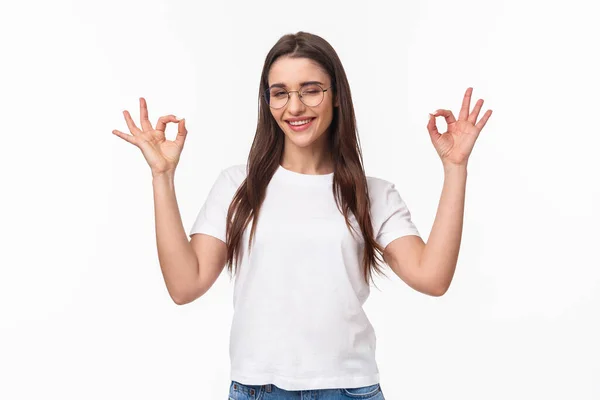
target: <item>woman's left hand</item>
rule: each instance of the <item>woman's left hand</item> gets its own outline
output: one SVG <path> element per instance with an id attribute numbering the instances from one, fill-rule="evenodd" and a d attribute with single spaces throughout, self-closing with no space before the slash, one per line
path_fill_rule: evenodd
<path id="1" fill-rule="evenodd" d="M 476 123 L 479 113 L 483 104 L 483 100 L 479 99 L 475 105 L 473 111 L 469 113 L 471 96 L 473 88 L 469 87 L 466 92 L 463 101 L 458 120 L 456 120 L 453 114 L 450 110 L 438 109 L 434 114 L 430 114 L 429 122 L 427 126 L 432 142 L 444 166 L 466 166 L 468 162 L 468 158 L 481 131 L 492 113 L 492 110 L 487 110 L 479 122 Z M 448 128 L 447 132 L 441 134 L 437 131 L 435 116 L 442 116 L 445 118 Z"/>

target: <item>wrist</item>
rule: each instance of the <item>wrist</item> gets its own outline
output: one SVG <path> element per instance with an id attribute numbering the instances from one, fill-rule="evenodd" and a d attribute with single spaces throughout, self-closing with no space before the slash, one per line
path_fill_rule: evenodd
<path id="1" fill-rule="evenodd" d="M 171 171 L 157 172 L 152 172 L 152 178 L 153 182 L 165 181 L 166 182 L 173 182 L 174 180 L 174 170 L 169 170 Z"/>
<path id="2" fill-rule="evenodd" d="M 459 164 L 461 165 L 455 164 L 444 164 L 443 166 L 444 172 L 447 174 L 462 173 L 467 173 L 467 165 L 465 164 Z"/>

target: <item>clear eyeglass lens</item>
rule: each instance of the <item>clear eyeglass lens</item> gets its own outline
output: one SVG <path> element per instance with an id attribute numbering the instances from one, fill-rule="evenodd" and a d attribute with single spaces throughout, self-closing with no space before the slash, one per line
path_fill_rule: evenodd
<path id="1" fill-rule="evenodd" d="M 302 87 L 300 92 L 301 100 L 305 105 L 312 107 L 319 105 L 322 102 L 324 94 L 323 89 L 317 85 L 307 85 Z M 282 88 L 272 88 L 267 90 L 267 97 L 269 101 L 269 105 L 274 108 L 280 108 L 286 105 L 289 96 L 287 91 Z"/>

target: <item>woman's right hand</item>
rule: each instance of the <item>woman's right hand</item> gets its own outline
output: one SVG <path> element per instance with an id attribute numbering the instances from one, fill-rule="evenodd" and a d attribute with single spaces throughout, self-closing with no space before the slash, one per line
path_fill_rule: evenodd
<path id="1" fill-rule="evenodd" d="M 146 102 L 144 98 L 140 98 L 140 116 L 142 129 L 140 130 L 135 124 L 127 110 L 123 111 L 128 128 L 132 135 L 131 135 L 113 129 L 112 133 L 116 135 L 139 148 L 142 152 L 152 171 L 153 176 L 172 171 L 174 171 L 179 161 L 181 153 L 183 149 L 187 132 L 185 125 L 185 119 L 178 119 L 173 115 L 166 115 L 159 118 L 155 128 L 153 128 L 148 118 L 148 111 Z M 166 140 L 165 133 L 167 123 L 178 123 L 178 131 L 175 141 Z"/>

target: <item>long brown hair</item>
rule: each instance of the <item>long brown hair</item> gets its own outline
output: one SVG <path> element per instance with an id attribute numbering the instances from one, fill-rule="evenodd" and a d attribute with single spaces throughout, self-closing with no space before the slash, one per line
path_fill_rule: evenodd
<path id="1" fill-rule="evenodd" d="M 244 231 L 252 219 L 252 226 L 249 238 L 249 247 L 251 246 L 261 208 L 269 182 L 280 164 L 284 148 L 284 134 L 272 115 L 263 94 L 268 87 L 268 75 L 272 64 L 281 56 L 296 58 L 308 58 L 320 65 L 331 78 L 334 102 L 337 97 L 340 106 L 334 108 L 332 121 L 329 129 L 328 142 L 334 164 L 333 186 L 332 191 L 338 208 L 344 216 L 348 229 L 352 229 L 349 220 L 349 211 L 353 213 L 360 227 L 364 244 L 364 253 L 362 262 L 366 284 L 372 277 L 372 269 L 385 275 L 378 264 L 383 261 L 382 257 L 384 249 L 375 241 L 371 219 L 367 180 L 364 172 L 362 156 L 349 84 L 341 62 L 333 47 L 324 39 L 316 35 L 301 31 L 295 34 L 283 35 L 267 54 L 263 68 L 259 88 L 259 101 L 258 123 L 246 166 L 247 175 L 235 194 L 228 210 L 226 234 L 228 271 L 231 275 L 234 261 L 238 266 L 239 252 Z"/>

